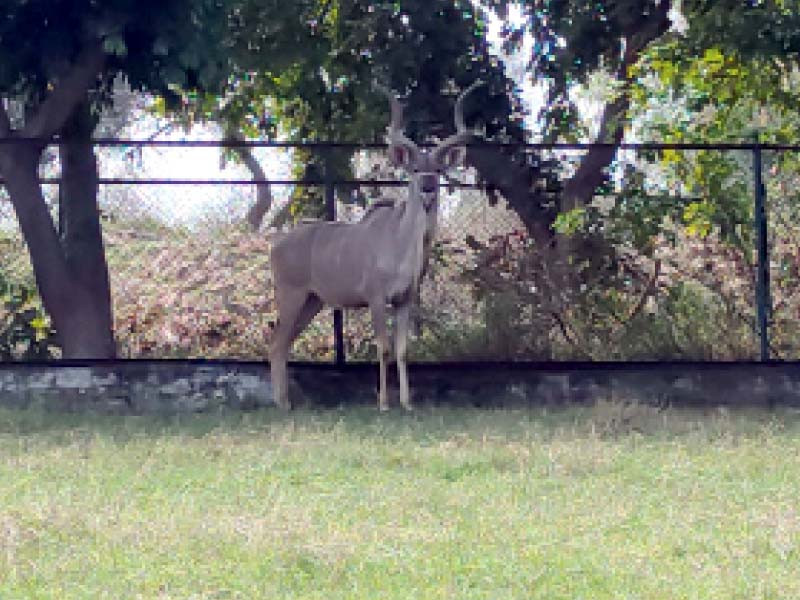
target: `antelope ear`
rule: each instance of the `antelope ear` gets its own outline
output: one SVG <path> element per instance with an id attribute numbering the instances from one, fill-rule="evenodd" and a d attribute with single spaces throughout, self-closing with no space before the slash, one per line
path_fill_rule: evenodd
<path id="1" fill-rule="evenodd" d="M 466 147 L 462 146 L 452 146 L 445 151 L 441 158 L 442 166 L 446 169 L 456 168 L 462 166 L 465 160 L 466 154 Z"/>
<path id="2" fill-rule="evenodd" d="M 407 146 L 401 145 L 390 145 L 388 149 L 390 162 L 392 166 L 406 168 L 411 164 L 411 151 Z"/>

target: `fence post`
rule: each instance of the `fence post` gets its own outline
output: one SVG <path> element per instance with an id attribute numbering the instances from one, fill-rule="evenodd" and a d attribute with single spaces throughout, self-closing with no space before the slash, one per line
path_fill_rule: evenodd
<path id="1" fill-rule="evenodd" d="M 325 190 L 326 220 L 331 221 L 336 221 L 335 190 L 335 186 L 333 182 L 333 170 L 330 159 L 330 149 L 324 150 L 324 172 Z M 334 356 L 335 365 L 343 365 L 346 360 L 344 345 L 343 326 L 343 316 L 342 309 L 334 308 L 333 314 Z"/>
<path id="2" fill-rule="evenodd" d="M 753 152 L 755 208 L 754 223 L 756 231 L 757 255 L 756 294 L 757 318 L 757 327 L 760 344 L 760 361 L 770 361 L 769 338 L 768 326 L 771 315 L 770 282 L 768 243 L 768 228 L 765 202 L 766 198 L 766 192 L 763 181 L 762 166 L 762 150 L 760 142 L 757 137 Z"/>

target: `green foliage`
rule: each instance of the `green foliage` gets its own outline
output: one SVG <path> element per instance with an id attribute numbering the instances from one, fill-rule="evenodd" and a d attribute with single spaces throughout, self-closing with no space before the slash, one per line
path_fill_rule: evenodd
<path id="1" fill-rule="evenodd" d="M 519 49 L 525 38 L 533 41 L 528 67 L 537 81 L 547 84 L 548 100 L 541 114 L 545 139 L 570 138 L 577 122 L 578 108 L 569 93 L 575 84 L 586 83 L 590 76 L 600 70 L 617 73 L 623 56 L 621 40 L 625 40 L 627 46 L 639 44 L 638 38 L 658 37 L 662 33 L 664 7 L 670 4 L 669 0 L 623 0 L 615 2 L 599 2 L 588 0 L 528 0 L 521 2 L 510 2 L 506 0 L 491 0 L 485 4 L 504 15 L 511 5 L 522 7 L 525 18 L 521 23 L 507 22 L 504 32 L 505 45 L 510 49 Z"/>
<path id="2" fill-rule="evenodd" d="M 554 230 L 559 233 L 565 235 L 573 235 L 585 227 L 587 210 L 581 206 L 570 211 L 560 213 L 557 217 L 553 225 Z"/>
<path id="3" fill-rule="evenodd" d="M 633 301 L 621 290 L 597 290 L 594 298 L 584 298 L 570 314 L 570 326 L 581 343 L 581 349 L 589 355 L 616 360 L 731 360 L 752 358 L 755 351 L 752 327 L 738 315 L 728 312 L 723 300 L 695 281 L 677 281 L 657 293 L 649 310 L 636 313 L 623 327 L 614 328 L 614 315 L 621 315 L 630 310 Z"/>
<path id="4" fill-rule="evenodd" d="M 273 95 L 276 100 L 275 111 L 293 139 L 334 139 L 344 141 L 360 141 L 381 138 L 387 122 L 388 108 L 385 98 L 373 90 L 373 82 L 378 79 L 401 94 L 411 91 L 408 106 L 409 134 L 421 141 L 429 133 L 452 129 L 452 101 L 441 97 L 442 91 L 453 93 L 480 77 L 492 85 L 495 96 L 482 117 L 488 120 L 508 121 L 508 101 L 503 101 L 506 79 L 499 64 L 490 57 L 482 21 L 474 9 L 454 3 L 441 3 L 433 10 L 428 2 L 413 0 L 365 3 L 352 0 L 338 0 L 319 4 L 318 10 L 307 15 L 306 48 L 294 65 L 279 72 L 262 67 L 260 72 L 270 78 Z M 468 110 L 483 103 L 476 99 Z"/>
<path id="5" fill-rule="evenodd" d="M 797 109 L 800 99 L 796 68 L 799 8 L 793 4 L 767 0 L 757 3 L 722 0 L 715 2 L 684 2 L 682 8 L 690 24 L 685 34 L 672 36 L 651 48 L 634 68 L 635 84 L 632 89 L 635 111 L 641 111 L 639 134 L 642 138 L 675 142 L 725 143 L 738 142 L 796 143 L 800 119 Z M 649 166 L 657 168 L 663 183 L 684 200 L 675 222 L 683 223 L 691 234 L 703 236 L 717 230 L 725 242 L 748 254 L 752 249 L 753 187 L 752 154 L 744 152 L 696 151 L 689 152 L 664 151 L 659 157 L 649 157 Z M 782 156 L 776 161 L 785 166 L 783 187 L 789 171 L 794 171 L 791 156 Z M 768 194 L 782 204 L 786 194 L 772 185 Z M 769 24 L 769 34 L 763 28 Z"/>
<path id="6" fill-rule="evenodd" d="M 757 135 L 762 142 L 795 143 L 798 123 L 797 104 L 800 99 L 796 73 L 782 61 L 746 56 L 736 49 L 724 50 L 717 46 L 694 52 L 691 39 L 681 38 L 652 49 L 634 69 L 639 81 L 631 92 L 637 104 L 650 110 L 650 116 L 643 125 L 648 137 L 671 142 L 752 142 Z M 663 110 L 654 112 L 652 107 L 661 105 Z"/>
<path id="7" fill-rule="evenodd" d="M 322 182 L 329 178 L 335 181 L 347 181 L 355 178 L 352 163 L 353 153 L 348 150 L 342 151 L 338 149 L 327 150 L 321 149 L 317 151 L 307 148 L 301 148 L 294 151 L 292 175 L 293 179 Z M 292 192 L 290 210 L 292 218 L 296 221 L 303 218 L 322 219 L 327 218 L 325 202 L 325 187 L 321 185 L 311 185 L 307 186 L 296 186 Z M 358 188 L 351 184 L 335 185 L 336 199 L 347 204 L 356 201 L 361 198 L 352 193 Z"/>
<path id="8" fill-rule="evenodd" d="M 444 356 L 448 360 L 506 361 L 523 360 L 545 360 L 553 358 L 553 349 L 549 343 L 546 334 L 549 324 L 547 318 L 537 313 L 538 307 L 532 304 L 524 304 L 515 289 L 495 290 L 489 292 L 478 285 L 475 289 L 478 318 L 474 323 L 462 319 L 456 324 L 438 322 L 434 319 L 427 319 L 420 335 L 410 346 L 411 360 L 441 361 Z"/>
<path id="9" fill-rule="evenodd" d="M 34 288 L 27 285 L 9 281 L 6 275 L 0 270 L 0 361 L 19 360 L 41 360 L 55 357 L 57 345 L 55 332 Z"/>
<path id="10" fill-rule="evenodd" d="M 739 171 L 733 157 L 717 152 L 702 152 L 692 156 L 663 160 L 653 159 L 648 168 L 662 167 L 666 164 L 669 168 L 660 172 L 659 190 L 647 185 L 639 164 L 639 168 L 627 167 L 618 192 L 604 196 L 598 196 L 592 204 L 560 215 L 553 226 L 561 235 L 600 236 L 608 243 L 630 248 L 647 255 L 652 254 L 657 237 L 674 244 L 675 226 L 681 226 L 691 235 L 703 238 L 715 231 L 719 232 L 725 241 L 740 249 L 749 248 L 752 243 L 752 191 L 747 187 L 752 173 Z M 680 185 L 671 185 L 671 179 L 682 180 Z"/>
<path id="11" fill-rule="evenodd" d="M 296 33 L 303 16 L 301 0 L 264 3 L 245 0 L 143 0 L 135 2 L 128 0 L 58 0 L 12 0 L 4 6 L 4 17 L 0 22 L 0 51 L 6 57 L 0 67 L 0 93 L 11 95 L 32 107 L 42 101 L 52 83 L 88 44 L 101 43 L 108 56 L 95 101 L 106 102 L 113 77 L 120 72 L 125 74 L 133 89 L 143 89 L 162 97 L 166 107 L 174 110 L 183 105 L 190 94 L 208 103 L 230 85 L 232 75 L 246 71 L 254 59 L 273 65 L 287 64 L 302 45 Z"/>
<path id="12" fill-rule="evenodd" d="M 171 85 L 180 84 L 192 79 L 198 82 L 210 83 L 217 51 L 210 39 L 219 28 L 211 25 L 216 21 L 224 21 L 220 3 L 192 2 L 179 0 L 132 2 L 121 0 L 99 3 L 87 0 L 53 2 L 49 0 L 11 0 L 11 6 L 4 7 L 5 18 L 0 23 L 0 46 L 6 59 L 0 72 L 0 90 L 21 97 L 30 105 L 41 101 L 54 77 L 65 64 L 75 60 L 85 45 L 101 39 L 109 56 L 109 75 L 121 69 L 128 74 L 134 87 L 146 87 L 168 93 Z"/>
<path id="13" fill-rule="evenodd" d="M 690 25 L 684 35 L 675 35 L 650 49 L 632 71 L 637 84 L 631 89 L 636 109 L 648 117 L 641 120 L 640 135 L 647 139 L 660 139 L 667 142 L 739 142 L 796 143 L 800 119 L 797 109 L 800 99 L 796 68 L 800 41 L 800 8 L 794 3 L 766 0 L 757 3 L 734 0 L 720 0 L 713 2 L 684 2 L 682 7 Z M 737 224 L 748 223 L 752 220 L 752 156 L 730 152 L 699 151 L 695 153 L 664 151 L 659 164 L 665 168 L 665 177 L 684 194 L 695 199 L 684 215 L 684 220 L 699 234 L 707 233 L 712 226 L 718 226 L 731 242 L 740 244 L 750 240 L 731 237 Z"/>
<path id="14" fill-rule="evenodd" d="M 779 59 L 783 64 L 796 63 L 800 57 L 800 5 L 794 0 L 684 0 L 681 7 L 690 18 L 691 26 L 688 38 L 691 42 L 690 48 L 696 52 L 712 46 L 722 46 L 726 51 L 735 51 L 748 58 L 772 60 Z"/>
<path id="15" fill-rule="evenodd" d="M 465 107 L 468 124 L 479 120 L 486 125 L 486 134 L 505 141 L 523 141 L 519 101 L 499 62 L 489 52 L 484 20 L 479 10 L 467 4 L 444 2 L 432 9 L 430 3 L 419 0 L 364 2 L 353 0 L 334 0 L 325 2 L 298 3 L 293 14 L 289 9 L 262 48 L 276 48 L 275 52 L 248 53 L 237 46 L 234 51 L 240 68 L 234 72 L 222 96 L 184 94 L 183 116 L 187 121 L 208 120 L 222 122 L 225 130 L 249 137 L 282 135 L 294 141 L 333 140 L 343 142 L 381 141 L 390 116 L 386 98 L 374 90 L 373 84 L 377 79 L 401 95 L 408 95 L 406 116 L 408 135 L 419 142 L 448 135 L 453 132 L 452 97 L 479 77 L 489 85 L 476 91 Z M 321 193 L 313 189 L 297 189 L 294 199 L 298 216 L 321 213 Z M 320 153 L 296 153 L 295 175 L 321 174 L 324 160 Z M 333 178 L 346 179 L 352 176 L 350 161 L 353 151 L 338 148 L 330 164 Z M 242 18 L 238 41 L 252 40 L 263 22 L 251 17 Z M 339 200 L 349 201 L 352 190 L 339 188 Z M 255 10 L 255 2 L 242 2 L 243 10 Z"/>

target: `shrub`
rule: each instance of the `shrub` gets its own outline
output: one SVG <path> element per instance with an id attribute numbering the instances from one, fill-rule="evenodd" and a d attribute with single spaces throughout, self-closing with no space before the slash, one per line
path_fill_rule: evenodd
<path id="1" fill-rule="evenodd" d="M 0 361 L 17 360 L 44 360 L 56 357 L 58 353 L 55 332 L 43 308 L 37 292 L 33 286 L 10 281 L 5 273 L 0 270 Z"/>

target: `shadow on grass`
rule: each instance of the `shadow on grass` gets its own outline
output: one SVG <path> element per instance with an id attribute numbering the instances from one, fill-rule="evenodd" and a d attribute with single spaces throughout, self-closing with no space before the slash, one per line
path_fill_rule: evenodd
<path id="1" fill-rule="evenodd" d="M 800 432 L 800 411 L 784 408 L 660 407 L 637 402 L 616 402 L 600 400 L 593 404 L 569 404 L 520 408 L 493 408 L 422 406 L 410 414 L 398 409 L 383 414 L 371 407 L 303 408 L 287 413 L 274 408 L 246 411 L 224 409 L 216 412 L 163 415 L 112 415 L 93 412 L 51 412 L 42 408 L 16 409 L 0 407 L 0 435 L 22 436 L 48 434 L 54 443 L 67 442 L 77 435 L 104 435 L 121 442 L 131 438 L 198 437 L 221 434 L 270 435 L 308 434 L 326 436 L 341 433 L 356 437 L 379 438 L 388 442 L 404 440 L 425 444 L 453 440 L 547 440 L 559 437 L 616 439 L 628 437 L 665 439 L 699 432 L 712 437 L 731 435 L 750 437 L 758 435 L 765 430 Z"/>

